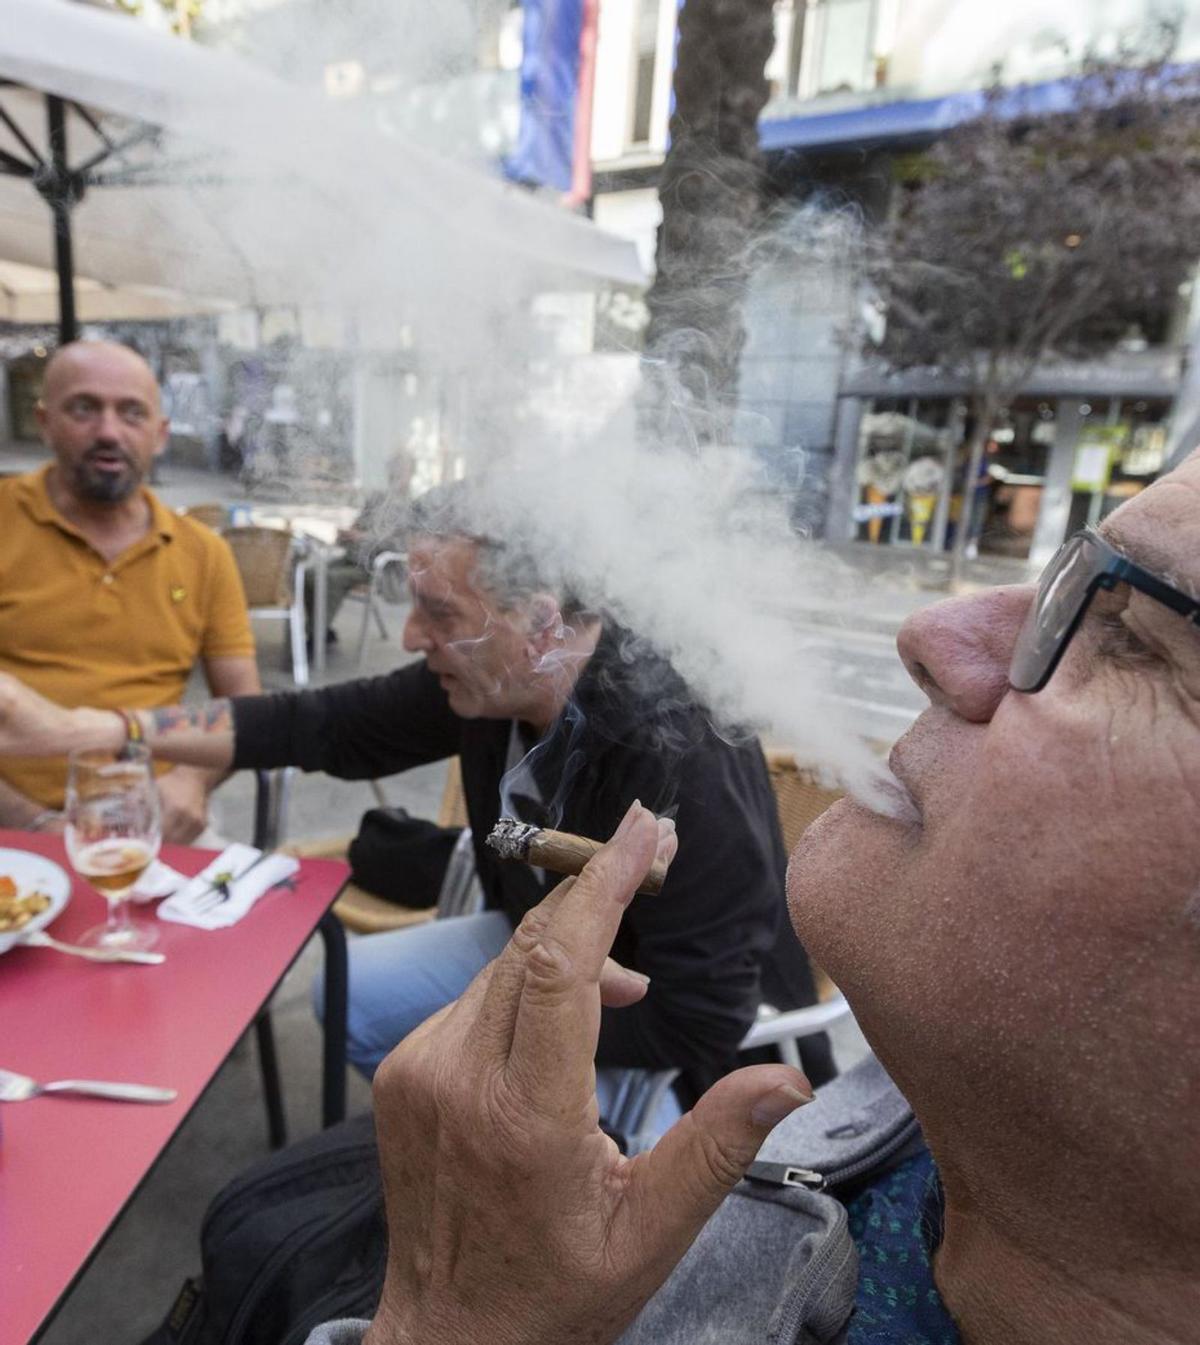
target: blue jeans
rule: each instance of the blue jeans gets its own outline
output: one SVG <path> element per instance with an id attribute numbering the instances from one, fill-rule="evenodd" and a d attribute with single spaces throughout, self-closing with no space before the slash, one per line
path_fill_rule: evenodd
<path id="1" fill-rule="evenodd" d="M 437 920 L 416 927 L 351 939 L 348 944 L 347 1059 L 365 1076 L 370 1079 L 386 1055 L 417 1026 L 460 995 L 482 968 L 502 951 L 514 931 L 507 917 L 497 910 Z M 314 982 L 313 990 L 318 1016 L 323 1002 L 323 971 Z"/>
<path id="2" fill-rule="evenodd" d="M 475 976 L 504 949 L 514 931 L 507 917 L 496 910 L 477 914 L 453 917 L 387 933 L 353 938 L 348 943 L 347 1059 L 369 1080 L 385 1056 L 412 1030 L 463 993 Z M 602 1116 L 606 1116 L 622 1071 L 613 1069 L 598 1072 L 597 1093 Z M 668 1091 L 654 1117 L 654 1129 L 661 1134 L 681 1113 L 673 1093 Z M 313 983 L 314 1005 L 319 1017 L 325 999 L 323 970 Z"/>

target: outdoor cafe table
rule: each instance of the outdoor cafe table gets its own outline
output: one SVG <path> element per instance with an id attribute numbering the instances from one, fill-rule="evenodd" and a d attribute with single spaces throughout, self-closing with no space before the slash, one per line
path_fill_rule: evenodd
<path id="1" fill-rule="evenodd" d="M 335 860 L 303 860 L 292 890 L 269 891 L 234 927 L 214 932 L 157 920 L 162 965 L 95 964 L 48 949 L 16 947 L 0 957 L 0 1066 L 43 1080 L 82 1078 L 148 1083 L 178 1090 L 174 1103 L 151 1105 L 56 1096 L 0 1104 L 0 1345 L 23 1345 L 44 1326 L 232 1050 L 318 926 L 322 926 L 333 977 L 333 960 L 341 954 L 340 1007 L 327 1000 L 327 1017 L 342 1020 L 326 1038 L 326 1125 L 344 1108 L 344 943 L 329 908 L 346 879 L 346 866 Z M 68 943 L 103 917 L 103 898 L 70 871 L 60 837 L 0 830 L 0 847 L 37 851 L 62 865 L 73 878 L 71 900 L 48 931 Z M 200 871 L 213 852 L 169 845 L 162 848 L 162 860 L 186 875 Z"/>

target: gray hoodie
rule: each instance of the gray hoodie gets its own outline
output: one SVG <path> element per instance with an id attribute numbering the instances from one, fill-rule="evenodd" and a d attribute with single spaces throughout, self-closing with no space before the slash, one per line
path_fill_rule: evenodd
<path id="1" fill-rule="evenodd" d="M 829 1191 L 891 1166 L 921 1143 L 915 1117 L 878 1062 L 870 1058 L 822 1088 L 815 1101 L 790 1116 L 769 1135 L 748 1178 L 737 1185 L 671 1275 L 619 1340 L 621 1345 L 835 1345 L 845 1340 L 858 1281 L 858 1259 L 842 1203 Z M 359 1345 L 366 1322 L 330 1322 L 310 1334 L 306 1345 Z"/>

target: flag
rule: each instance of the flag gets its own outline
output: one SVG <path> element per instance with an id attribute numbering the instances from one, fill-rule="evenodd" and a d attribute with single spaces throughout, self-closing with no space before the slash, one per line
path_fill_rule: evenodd
<path id="1" fill-rule="evenodd" d="M 572 184 L 575 120 L 579 74 L 583 0 L 524 0 L 523 47 L 520 92 L 520 117 L 517 146 L 504 163 L 505 175 L 515 181 L 568 191 Z"/>

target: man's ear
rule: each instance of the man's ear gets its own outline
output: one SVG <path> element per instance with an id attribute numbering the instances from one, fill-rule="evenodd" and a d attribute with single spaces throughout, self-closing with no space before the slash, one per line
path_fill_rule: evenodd
<path id="1" fill-rule="evenodd" d="M 547 592 L 533 594 L 529 601 L 529 641 L 538 655 L 543 655 L 562 640 L 564 628 L 561 611 L 556 597 Z"/>

